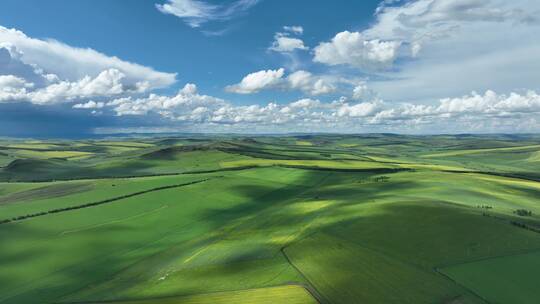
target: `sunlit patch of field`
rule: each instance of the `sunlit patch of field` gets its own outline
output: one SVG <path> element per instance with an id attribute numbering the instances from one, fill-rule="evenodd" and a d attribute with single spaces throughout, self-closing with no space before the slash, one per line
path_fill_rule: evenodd
<path id="1" fill-rule="evenodd" d="M 317 201 L 308 201 L 300 202 L 290 206 L 291 212 L 298 213 L 303 215 L 315 212 L 328 207 L 329 206 L 333 203 L 333 201 L 327 200 L 319 200 Z"/>
<path id="2" fill-rule="evenodd" d="M 313 143 L 308 141 L 296 141 L 295 145 L 296 144 L 298 146 L 313 146 Z"/>
<path id="3" fill-rule="evenodd" d="M 41 159 L 61 158 L 76 159 L 81 159 L 90 157 L 95 154 L 90 152 L 72 151 L 46 151 L 24 150 L 11 150 L 9 151 L 18 157 Z"/>
<path id="4" fill-rule="evenodd" d="M 443 152 L 439 153 L 421 155 L 425 158 L 438 157 L 443 157 L 463 155 L 474 154 L 493 152 L 507 152 L 525 150 L 536 150 L 540 149 L 540 145 L 528 145 L 526 146 L 511 147 L 495 148 L 482 149 L 460 150 Z"/>
<path id="5" fill-rule="evenodd" d="M 7 165 L 13 161 L 14 159 L 15 158 L 11 156 L 3 153 L 0 153 L 0 167 L 3 167 Z"/>
<path id="6" fill-rule="evenodd" d="M 406 163 L 408 164 L 400 164 L 399 166 L 403 168 L 418 169 L 441 170 L 439 171 L 458 171 L 462 172 L 463 171 L 467 171 L 471 172 L 475 170 L 463 167 L 445 165 L 431 164 L 412 164 Z"/>
<path id="7" fill-rule="evenodd" d="M 36 142 L 27 142 L 25 143 L 10 144 L 6 147 L 12 148 L 23 149 L 47 150 L 60 149 L 64 147 L 56 144 L 55 144 Z"/>
<path id="8" fill-rule="evenodd" d="M 397 166 L 389 165 L 375 162 L 363 161 L 357 161 L 341 160 L 337 161 L 325 160 L 301 160 L 257 159 L 248 159 L 244 160 L 221 162 L 220 166 L 224 168 L 230 168 L 250 166 L 276 166 L 309 167 L 333 169 L 366 169 L 389 168 L 396 168 Z"/>
<path id="9" fill-rule="evenodd" d="M 185 304 L 228 304 L 233 303 L 244 304 L 250 304 L 254 303 L 263 304 L 316 304 L 318 303 L 304 287 L 296 285 L 286 285 L 273 287 L 233 291 L 228 291 L 205 294 L 199 294 L 190 296 L 174 297 L 168 297 L 164 298 L 135 301 L 126 301 L 118 302 L 118 304 L 176 304 L 180 303 Z M 113 304 L 117 302 L 106 302 Z M 90 304 L 100 304 L 98 302 Z"/>
<path id="10" fill-rule="evenodd" d="M 540 151 L 539 151 L 532 153 L 528 159 L 527 160 L 527 161 L 534 162 L 540 162 Z"/>
<path id="11" fill-rule="evenodd" d="M 116 154 L 124 153 L 125 152 L 136 151 L 142 148 L 138 147 L 126 146 L 104 145 L 99 145 L 102 147 L 106 148 L 107 153 Z"/>
<path id="12" fill-rule="evenodd" d="M 352 144 L 340 144 L 339 146 L 346 148 L 351 148 L 359 146 L 359 144 L 354 144 L 350 143 Z"/>
<path id="13" fill-rule="evenodd" d="M 156 146 L 154 144 L 141 142 L 127 141 L 100 141 L 98 142 L 91 142 L 95 145 L 116 146 L 130 147 L 139 148 L 144 148 Z"/>

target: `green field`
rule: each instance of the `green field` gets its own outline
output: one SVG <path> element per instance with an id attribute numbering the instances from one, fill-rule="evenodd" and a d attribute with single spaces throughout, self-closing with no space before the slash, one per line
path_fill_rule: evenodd
<path id="1" fill-rule="evenodd" d="M 95 140 L 0 140 L 0 303 L 116 303 L 143 304 L 166 303 L 410 303 L 540 303 L 535 276 L 540 269 L 540 135 L 409 136 L 386 134 L 363 135 L 233 136 L 118 138 Z"/>
<path id="2" fill-rule="evenodd" d="M 441 272 L 445 274 L 460 284 L 469 288 L 478 294 L 483 296 L 487 301 L 494 303 L 537 303 L 540 298 L 540 291 L 538 287 L 537 276 L 540 270 L 540 252 L 534 252 L 532 253 L 506 256 L 450 266 L 442 268 Z"/>
<path id="3" fill-rule="evenodd" d="M 236 303 L 243 304 L 256 303 L 267 304 L 279 303 L 302 304 L 316 304 L 317 302 L 304 287 L 291 285 L 286 285 L 282 286 L 264 288 L 247 290 L 222 292 L 218 292 L 210 294 L 200 294 L 191 296 L 171 297 L 167 297 L 147 300 L 124 301 L 121 303 L 130 304 L 178 304 L 176 303 L 192 304 L 213 303 L 217 304 Z"/>

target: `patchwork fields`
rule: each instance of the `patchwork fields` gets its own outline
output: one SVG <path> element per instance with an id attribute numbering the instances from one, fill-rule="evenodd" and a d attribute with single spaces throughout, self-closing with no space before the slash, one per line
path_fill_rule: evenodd
<path id="1" fill-rule="evenodd" d="M 454 303 L 540 303 L 535 277 L 540 268 L 540 135 L 520 135 L 407 136 L 387 134 L 360 135 L 260 136 L 245 137 L 237 136 L 118 138 L 73 141 L 0 139 L 0 303 L 126 303 L 130 304 L 179 303 Z"/>

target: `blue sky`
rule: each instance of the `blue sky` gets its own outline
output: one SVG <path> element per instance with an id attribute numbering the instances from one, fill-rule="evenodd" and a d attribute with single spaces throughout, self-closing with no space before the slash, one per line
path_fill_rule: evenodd
<path id="1" fill-rule="evenodd" d="M 72 136 L 116 132 L 229 132 L 252 133 L 301 132 L 352 132 L 443 133 L 538 132 L 540 124 L 540 84 L 540 41 L 538 37 L 540 4 L 531 0 L 504 1 L 500 0 L 326 1 L 236 0 L 225 1 L 179 0 L 116 1 L 104 0 L 55 1 L 5 0 L 0 3 L 0 136 Z"/>

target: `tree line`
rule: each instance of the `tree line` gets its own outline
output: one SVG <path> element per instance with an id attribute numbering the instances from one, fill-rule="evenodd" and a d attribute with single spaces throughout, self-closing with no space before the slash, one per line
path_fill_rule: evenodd
<path id="1" fill-rule="evenodd" d="M 40 212 L 17 216 L 9 219 L 0 220 L 0 224 L 5 224 L 18 221 L 41 216 L 74 210 L 97 206 L 113 202 L 119 200 L 136 196 L 152 192 L 175 188 L 201 183 L 210 180 L 210 178 L 208 179 L 199 180 L 181 184 L 170 185 L 166 186 L 162 186 L 128 194 L 104 200 L 79 205 L 53 209 L 48 211 L 44 211 Z"/>

